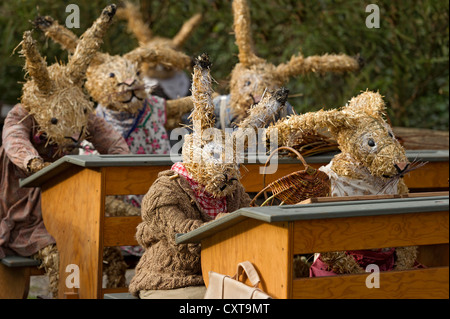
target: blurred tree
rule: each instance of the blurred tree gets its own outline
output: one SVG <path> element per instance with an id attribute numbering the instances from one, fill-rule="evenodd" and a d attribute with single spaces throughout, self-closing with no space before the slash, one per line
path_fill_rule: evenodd
<path id="1" fill-rule="evenodd" d="M 389 115 L 393 125 L 400 126 L 429 128 L 449 130 L 449 2 L 442 0 L 418 0 L 413 2 L 381 0 L 375 2 L 380 7 L 380 28 L 368 29 L 364 23 L 369 13 L 364 12 L 368 2 L 357 0 L 270 0 L 264 1 L 248 0 L 251 8 L 253 35 L 257 54 L 275 64 L 283 62 L 300 51 L 305 55 L 332 53 L 360 54 L 365 60 L 366 64 L 363 70 L 356 74 L 349 74 L 343 77 L 330 75 L 320 76 L 309 75 L 291 80 L 288 86 L 292 96 L 290 100 L 298 112 L 303 112 L 342 106 L 353 96 L 366 89 L 377 90 L 384 96 L 389 108 Z M 195 13 L 201 11 L 205 12 L 204 21 L 185 45 L 185 53 L 195 56 L 207 51 L 214 63 L 212 73 L 218 83 L 215 89 L 220 93 L 226 93 L 228 77 L 237 60 L 237 49 L 234 42 L 231 0 L 134 0 L 139 4 L 154 34 L 169 37 L 175 35 L 184 21 Z M 16 103 L 21 94 L 21 82 L 24 78 L 23 60 L 14 49 L 20 42 L 24 31 L 32 28 L 31 22 L 38 15 L 50 15 L 63 24 L 68 14 L 64 11 L 69 3 L 78 3 L 80 10 L 80 29 L 72 29 L 79 36 L 98 15 L 102 8 L 115 1 L 96 0 L 62 1 L 40 0 L 11 0 L 0 2 L 0 101 L 12 104 Z M 124 53 L 137 45 L 136 40 L 126 32 L 126 24 L 122 21 L 117 21 L 110 30 L 102 49 L 111 53 Z M 36 30 L 34 37 L 40 41 L 49 63 L 56 60 L 67 61 L 67 54 Z"/>

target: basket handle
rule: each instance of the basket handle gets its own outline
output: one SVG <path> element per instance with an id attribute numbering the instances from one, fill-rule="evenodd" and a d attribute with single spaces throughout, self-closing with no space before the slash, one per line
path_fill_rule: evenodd
<path id="1" fill-rule="evenodd" d="M 303 157 L 298 151 L 291 147 L 287 146 L 282 146 L 273 151 L 269 156 L 264 166 L 263 175 L 263 188 L 253 199 L 250 203 L 250 207 L 252 207 L 256 201 L 259 196 L 263 193 L 266 200 L 267 200 L 267 194 L 266 192 L 269 187 L 270 186 L 266 186 L 266 184 L 265 180 L 266 174 L 265 175 L 267 165 L 270 161 L 270 160 L 275 153 L 283 149 L 288 150 L 296 154 L 307 170 L 309 166 L 306 162 Z"/>
<path id="2" fill-rule="evenodd" d="M 265 175 L 267 165 L 270 161 L 274 154 L 283 149 L 288 150 L 296 154 L 297 156 L 303 164 L 306 170 L 308 167 L 308 165 L 303 157 L 298 151 L 291 147 L 287 146 L 281 146 L 274 150 L 269 156 L 264 166 L 263 175 L 263 188 L 265 188 L 265 179 L 266 173 Z"/>
<path id="3" fill-rule="evenodd" d="M 255 196 L 249 204 L 250 207 L 254 207 L 253 206 L 255 202 L 264 191 L 264 193 L 267 200 L 266 190 L 269 188 L 269 185 L 265 187 L 256 195 Z"/>

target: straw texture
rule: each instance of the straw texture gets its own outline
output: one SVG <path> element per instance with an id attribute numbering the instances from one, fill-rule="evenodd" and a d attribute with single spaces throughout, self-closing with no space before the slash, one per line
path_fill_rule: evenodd
<path id="1" fill-rule="evenodd" d="M 140 42 L 140 46 L 121 56 L 98 52 L 94 54 L 92 44 L 84 45 L 84 51 L 92 59 L 87 68 L 78 68 L 79 73 L 86 71 L 86 89 L 94 101 L 109 109 L 136 114 L 142 106 L 142 101 L 148 97 L 143 79 L 147 69 L 161 66 L 163 70 L 178 70 L 192 68 L 192 59 L 182 52 L 175 50 L 169 45 L 158 42 L 152 36 L 152 42 Z M 79 39 L 72 33 L 49 16 L 36 18 L 35 24 L 50 37 L 72 53 L 75 60 L 71 63 L 75 66 L 80 62 L 74 49 L 86 41 Z M 184 100 L 179 103 L 174 102 L 171 107 L 166 128 L 175 128 L 181 121 L 181 116 L 193 108 Z M 91 34 L 101 35 L 99 28 L 104 24 L 105 16 L 94 24 Z M 121 17 L 133 16 L 137 12 L 120 7 Z M 134 19 L 130 28 L 142 30 L 141 37 L 145 37 L 141 27 L 137 26 L 141 23 Z M 147 33 L 148 37 L 152 33 Z M 132 99 L 133 95 L 137 98 Z"/>
<path id="2" fill-rule="evenodd" d="M 286 204 L 291 205 L 296 204 L 306 199 L 316 197 L 326 197 L 330 195 L 331 185 L 328 175 L 308 165 L 304 158 L 295 149 L 288 147 L 280 147 L 271 153 L 265 164 L 264 173 L 265 175 L 265 168 L 274 154 L 276 154 L 283 149 L 293 152 L 303 164 L 305 169 L 291 173 L 276 180 L 265 187 L 255 196 L 250 205 L 253 206 L 258 198 L 263 192 L 266 197 L 266 201 L 260 206 L 263 206 L 275 198 L 281 201 L 281 205 Z M 268 199 L 266 193 L 269 189 L 272 193 L 272 196 Z"/>
<path id="3" fill-rule="evenodd" d="M 292 136 L 296 137 L 296 141 L 301 141 L 303 135 L 315 135 L 318 130 L 326 128 L 338 143 L 341 152 L 333 158 L 330 164 L 320 169 L 327 173 L 331 181 L 331 196 L 340 196 L 363 195 L 374 191 L 383 194 L 403 194 L 409 191 L 403 180 L 405 174 L 424 165 L 424 163 L 409 163 L 403 148 L 393 134 L 392 129 L 385 119 L 386 115 L 385 105 L 382 96 L 377 92 L 371 92 L 367 90 L 350 100 L 348 104 L 342 108 L 325 111 L 324 110 L 292 116 L 269 127 L 267 131 L 268 135 L 278 132 L 279 142 L 284 145 L 293 141 Z M 338 274 L 347 273 L 363 273 L 364 269 L 359 265 L 353 257 L 346 252 L 326 252 L 320 254 L 320 260 L 328 266 L 330 271 Z M 413 267 L 417 257 L 417 246 L 395 248 L 396 257 L 393 270 L 409 269 Z"/>
<path id="4" fill-rule="evenodd" d="M 86 129 L 89 115 L 93 110 L 93 104 L 84 92 L 82 87 L 86 69 L 96 54 L 102 42 L 102 38 L 110 24 L 115 12 L 115 5 L 110 5 L 104 9 L 101 15 L 83 35 L 81 40 L 77 42 L 76 49 L 66 65 L 56 63 L 48 67 L 38 51 L 29 31 L 24 33 L 21 53 L 26 58 L 25 69 L 30 77 L 23 86 L 21 102 L 27 110 L 35 119 L 41 132 L 45 132 L 49 144 L 56 144 L 61 153 L 67 147 L 73 144 L 73 138 L 83 139 L 88 133 Z"/>
<path id="5" fill-rule="evenodd" d="M 78 36 L 68 29 L 61 25 L 50 16 L 39 16 L 32 22 L 36 27 L 44 31 L 46 37 L 51 38 L 57 43 L 61 45 L 61 47 L 69 52 L 73 53 L 76 48 L 78 40 Z"/>
<path id="6" fill-rule="evenodd" d="M 362 60 L 358 57 L 353 57 L 343 54 L 327 54 L 320 56 L 303 57 L 302 55 L 295 56 L 288 62 L 276 66 L 262 58 L 258 57 L 254 49 L 251 27 L 250 9 L 246 0 L 233 0 L 232 4 L 234 20 L 234 31 L 239 52 L 239 62 L 234 68 L 231 73 L 230 88 L 231 99 L 230 106 L 238 118 L 238 122 L 245 118 L 247 111 L 252 105 L 257 103 L 265 90 L 274 90 L 287 83 L 291 77 L 313 73 L 322 74 L 330 72 L 336 73 L 353 72 L 359 70 L 362 65 Z"/>
<path id="7" fill-rule="evenodd" d="M 242 153 L 247 145 L 245 139 L 246 134 L 245 130 L 254 130 L 260 127 L 264 127 L 269 119 L 284 106 L 287 96 L 287 92 L 284 88 L 274 93 L 267 92 L 267 96 L 257 105 L 251 109 L 246 122 L 242 123 L 238 129 L 231 133 L 214 128 L 215 119 L 212 98 L 213 92 L 211 84 L 210 68 L 211 64 L 207 55 L 203 54 L 195 60 L 192 88 L 192 97 L 194 109 L 190 116 L 193 124 L 193 133 L 185 136 L 182 152 L 183 164 L 191 176 L 200 184 L 204 186 L 206 192 L 216 197 L 222 197 L 232 193 L 240 179 L 239 165 L 241 161 Z M 237 148 L 237 145 L 243 145 L 242 149 Z"/>
<path id="8" fill-rule="evenodd" d="M 197 14 L 193 16 L 184 23 L 177 34 L 172 39 L 158 36 L 154 36 L 148 24 L 144 22 L 143 17 L 138 7 L 129 1 L 125 1 L 123 6 L 118 9 L 118 17 L 127 21 L 128 31 L 135 36 L 138 41 L 141 48 L 156 49 L 154 48 L 165 49 L 171 49 L 181 54 L 182 47 L 202 21 L 202 14 Z M 171 55 L 166 55 L 167 59 L 161 61 L 143 60 L 141 66 L 143 75 L 152 78 L 158 78 L 163 79 L 172 77 L 177 70 L 191 69 L 191 61 L 186 59 L 186 55 L 179 57 L 174 53 Z M 164 68 L 157 67 L 159 63 Z"/>

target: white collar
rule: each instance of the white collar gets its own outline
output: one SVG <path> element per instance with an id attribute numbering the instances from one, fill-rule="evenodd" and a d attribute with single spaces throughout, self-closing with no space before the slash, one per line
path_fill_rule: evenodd
<path id="1" fill-rule="evenodd" d="M 340 176 L 331 168 L 333 161 L 331 161 L 328 165 L 322 166 L 319 170 L 323 171 L 330 177 L 331 185 L 331 196 L 346 196 L 369 195 L 376 195 L 397 194 L 397 190 L 398 180 L 387 187 L 385 185 L 385 181 L 382 179 L 366 173 L 363 179 L 356 179 Z M 364 173 L 360 171 L 357 173 Z"/>

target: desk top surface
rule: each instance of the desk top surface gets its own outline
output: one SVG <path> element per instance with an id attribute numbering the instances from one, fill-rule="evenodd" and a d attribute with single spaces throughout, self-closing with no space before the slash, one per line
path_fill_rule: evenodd
<path id="1" fill-rule="evenodd" d="M 45 168 L 26 178 L 20 181 L 20 187 L 39 187 L 48 180 L 73 165 L 88 168 L 112 167 L 161 166 L 170 166 L 174 163 L 182 160 L 181 155 L 176 154 L 170 155 L 139 155 L 132 154 L 128 155 L 72 155 L 64 156 Z M 449 154 L 447 150 L 416 150 L 412 151 L 406 151 L 407 155 L 410 160 L 418 160 L 432 162 L 445 161 L 449 161 Z M 250 154 L 245 158 L 244 165 L 263 165 L 268 159 L 268 155 Z M 306 158 L 307 163 L 311 164 L 318 163 L 329 163 L 336 153 L 329 153 L 312 156 Z M 297 158 L 289 157 L 281 157 L 277 159 L 279 164 L 293 164 L 297 163 L 301 166 L 301 162 Z"/>
<path id="2" fill-rule="evenodd" d="M 372 216 L 394 214 L 419 213 L 449 211 L 449 196 L 447 195 L 438 196 L 407 198 L 397 198 L 370 200 L 358 200 L 335 202 L 314 203 L 301 205 L 272 206 L 243 208 L 204 225 L 186 234 L 177 234 L 176 239 L 176 243 L 180 244 L 189 243 L 198 243 L 202 240 L 243 220 L 249 218 L 262 221 L 269 223 L 276 222 L 307 220 L 364 216 Z"/>

